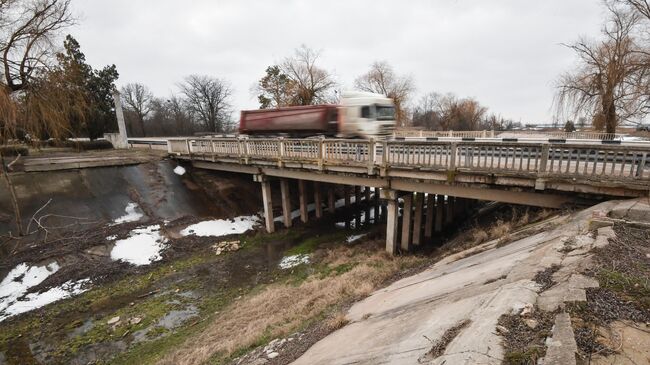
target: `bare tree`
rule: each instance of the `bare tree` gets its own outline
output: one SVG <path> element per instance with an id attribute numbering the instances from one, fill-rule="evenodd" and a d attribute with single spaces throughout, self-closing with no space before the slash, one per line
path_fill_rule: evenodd
<path id="1" fill-rule="evenodd" d="M 74 23 L 74 19 L 71 14 L 70 4 L 71 0 L 0 0 L 0 51 L 2 59 L 2 72 L 3 82 L 7 88 L 13 92 L 27 88 L 34 75 L 41 69 L 48 66 L 53 57 L 53 41 L 60 31 Z"/>
<path id="2" fill-rule="evenodd" d="M 308 105 L 324 103 L 328 103 L 332 101 L 332 91 L 336 84 L 330 73 L 316 65 L 321 53 L 313 50 L 303 45 L 296 49 L 293 57 L 286 58 L 281 66 L 282 73 L 289 78 L 288 85 L 290 85 L 292 94 L 291 105 Z"/>
<path id="3" fill-rule="evenodd" d="M 415 89 L 411 76 L 400 76 L 396 74 L 391 66 L 386 61 L 373 63 L 369 71 L 355 80 L 355 87 L 360 90 L 370 92 L 382 94 L 393 99 L 396 108 L 397 122 L 397 126 L 404 126 L 407 118 L 406 104 L 410 96 Z"/>
<path id="4" fill-rule="evenodd" d="M 599 41 L 590 41 L 583 39 L 567 47 L 576 52 L 579 59 L 579 64 L 576 70 L 562 75 L 557 82 L 558 92 L 555 101 L 558 115 L 563 115 L 558 119 L 565 119 L 563 114 L 567 111 L 573 112 L 573 116 L 586 115 L 592 117 L 595 128 L 604 129 L 610 133 L 614 133 L 619 123 L 643 117 L 649 112 L 649 72 L 647 57 L 636 42 L 634 31 L 639 19 L 639 14 L 614 3 L 606 3 L 610 18 L 602 30 L 604 38 Z"/>
<path id="5" fill-rule="evenodd" d="M 123 102 L 127 110 L 131 112 L 134 116 L 135 121 L 143 136 L 146 136 L 145 124 L 145 120 L 152 110 L 152 105 L 151 104 L 154 98 L 153 93 L 145 85 L 138 83 L 129 83 L 123 87 L 121 91 Z"/>
<path id="6" fill-rule="evenodd" d="M 210 132 L 223 132 L 225 125 L 230 118 L 231 108 L 231 99 L 233 91 L 228 82 L 218 78 L 202 75 L 191 75 L 186 78 L 184 83 L 179 85 L 181 91 L 185 96 L 188 109 Z"/>
<path id="7" fill-rule="evenodd" d="M 414 109 L 413 118 L 414 125 L 421 126 L 427 129 L 434 130 L 477 130 L 485 127 L 487 109 L 474 99 L 470 98 L 464 98 L 460 99 L 453 94 L 449 93 L 444 95 L 433 92 L 422 97 Z"/>

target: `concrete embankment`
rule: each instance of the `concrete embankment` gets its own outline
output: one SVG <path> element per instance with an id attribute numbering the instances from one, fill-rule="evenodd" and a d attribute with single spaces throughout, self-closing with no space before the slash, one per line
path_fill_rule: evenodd
<path id="1" fill-rule="evenodd" d="M 605 247 L 616 236 L 610 216 L 620 220 L 650 221 L 650 207 L 646 198 L 636 201 L 606 202 L 577 213 L 554 218 L 543 232 L 506 244 L 493 241 L 446 258 L 419 274 L 404 279 L 374 293 L 364 300 L 352 306 L 347 315 L 349 324 L 317 343 L 298 359 L 294 364 L 412 364 L 419 363 L 442 364 L 499 364 L 511 355 L 504 348 L 503 334 L 511 330 L 499 325 L 501 316 L 515 314 L 525 316 L 531 311 L 550 312 L 555 316 L 552 334 L 547 340 L 545 364 L 575 364 L 577 350 L 571 326 L 571 318 L 565 309 L 565 302 L 585 302 L 587 288 L 598 287 L 599 281 L 582 273 L 588 268 L 593 249 Z M 548 273 L 548 285 L 540 284 L 540 273 Z M 647 265 L 647 258 L 641 253 L 639 259 L 642 265 Z M 442 349 L 432 356 L 432 349 L 443 343 Z M 456 327 L 452 337 L 449 330 Z"/>

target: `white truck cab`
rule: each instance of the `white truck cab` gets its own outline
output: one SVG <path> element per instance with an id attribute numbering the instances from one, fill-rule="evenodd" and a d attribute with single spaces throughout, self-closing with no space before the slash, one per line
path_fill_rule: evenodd
<path id="1" fill-rule="evenodd" d="M 339 112 L 339 137 L 346 138 L 372 138 L 381 139 L 386 138 L 392 135 L 396 126 L 395 108 L 392 99 L 380 94 L 365 92 L 358 92 L 343 92 L 340 101 L 341 109 Z"/>

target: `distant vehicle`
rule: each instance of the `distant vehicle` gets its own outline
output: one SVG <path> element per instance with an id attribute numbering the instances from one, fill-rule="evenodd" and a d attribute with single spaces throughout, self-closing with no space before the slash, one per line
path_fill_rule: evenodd
<path id="1" fill-rule="evenodd" d="M 396 125 L 394 104 L 391 98 L 379 94 L 360 92 L 344 92 L 339 105 L 319 105 L 286 107 L 274 109 L 250 110 L 241 112 L 239 131 L 241 135 L 260 136 L 274 136 L 307 137 L 320 135 L 344 138 L 384 138 L 393 134 Z"/>
<path id="2" fill-rule="evenodd" d="M 639 131 L 643 131 L 650 132 L 650 125 L 641 124 L 637 126 L 636 130 Z"/>

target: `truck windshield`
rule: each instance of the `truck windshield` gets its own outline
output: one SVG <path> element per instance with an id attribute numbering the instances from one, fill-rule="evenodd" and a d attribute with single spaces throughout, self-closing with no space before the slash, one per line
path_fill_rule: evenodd
<path id="1" fill-rule="evenodd" d="M 395 109 L 393 106 L 379 105 L 375 105 L 377 120 L 394 120 L 395 118 Z"/>

